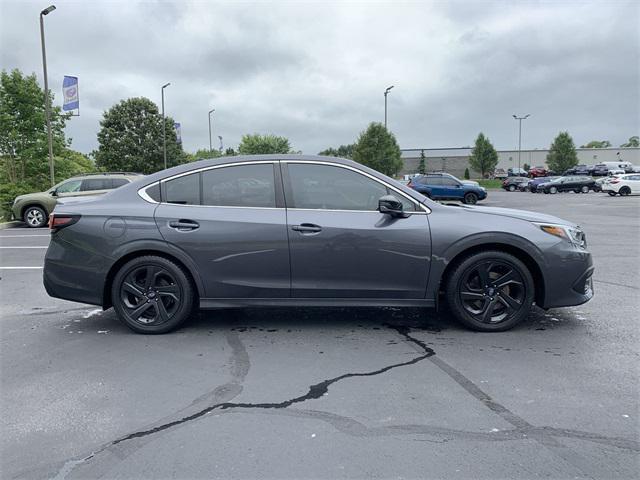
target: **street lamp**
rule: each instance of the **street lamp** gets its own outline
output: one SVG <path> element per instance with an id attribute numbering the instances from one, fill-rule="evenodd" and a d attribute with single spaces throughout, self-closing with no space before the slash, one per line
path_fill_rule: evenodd
<path id="1" fill-rule="evenodd" d="M 52 135 L 50 116 L 50 98 L 48 84 L 48 80 L 46 56 L 44 29 L 44 17 L 56 9 L 55 5 L 51 5 L 40 12 L 39 20 L 40 20 L 41 45 L 42 49 L 43 69 L 44 79 L 45 101 L 45 111 L 47 128 L 49 157 L 50 176 L 51 186 L 55 185 L 54 170 Z"/>
<path id="2" fill-rule="evenodd" d="M 164 169 L 168 168 L 167 167 L 166 139 L 165 111 L 164 102 L 164 89 L 170 85 L 170 83 L 167 83 L 161 87 L 162 107 L 162 123 L 163 145 L 163 151 L 164 165 Z"/>
<path id="3" fill-rule="evenodd" d="M 210 152 L 212 152 L 212 140 L 211 121 L 211 115 L 215 110 L 216 109 L 212 109 L 208 112 L 209 128 L 209 138 L 210 148 Z"/>
<path id="4" fill-rule="evenodd" d="M 522 120 L 524 120 L 531 116 L 528 114 L 522 117 L 518 117 L 518 116 L 514 114 L 513 118 L 519 121 L 519 133 L 518 154 L 518 175 L 520 175 L 520 171 L 521 165 L 520 163 L 521 159 L 521 147 L 522 125 Z"/>
<path id="5" fill-rule="evenodd" d="M 387 87 L 385 91 L 384 90 L 385 106 L 385 111 L 384 120 L 385 130 L 387 127 L 387 97 L 390 90 L 394 88 L 393 84 L 392 86 Z"/>

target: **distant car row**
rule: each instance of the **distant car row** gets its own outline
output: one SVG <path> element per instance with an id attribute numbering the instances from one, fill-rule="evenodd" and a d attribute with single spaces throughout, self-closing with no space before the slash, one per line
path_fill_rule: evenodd
<path id="1" fill-rule="evenodd" d="M 563 176 L 606 176 L 623 174 L 628 173 L 640 173 L 640 166 L 633 165 L 629 162 L 621 161 L 616 162 L 605 162 L 594 165 L 577 165 L 563 172 Z M 520 168 L 510 168 L 506 171 L 503 169 L 496 169 L 491 177 L 497 179 L 503 179 L 511 177 L 528 177 L 532 178 L 556 176 L 556 173 L 543 166 L 534 166 L 527 170 Z"/>
<path id="2" fill-rule="evenodd" d="M 509 177 L 503 181 L 502 188 L 510 192 L 519 191 L 527 191 L 535 193 L 555 194 L 561 192 L 587 193 L 590 191 L 601 192 L 606 192 L 612 196 L 619 195 L 624 196 L 632 194 L 640 193 L 640 173 L 635 173 L 631 174 L 622 174 L 608 177 L 596 180 L 592 177 L 584 175 L 574 175 L 545 177 L 541 177 L 530 179 L 526 177 Z"/>

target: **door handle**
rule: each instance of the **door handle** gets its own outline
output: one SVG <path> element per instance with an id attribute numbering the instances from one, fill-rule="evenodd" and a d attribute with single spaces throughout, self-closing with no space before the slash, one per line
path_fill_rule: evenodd
<path id="1" fill-rule="evenodd" d="M 317 233 L 323 230 L 322 229 L 321 227 L 317 225 L 308 223 L 304 223 L 299 225 L 295 225 L 291 226 L 292 230 L 300 232 L 304 234 Z"/>
<path id="2" fill-rule="evenodd" d="M 199 228 L 199 223 L 192 220 L 181 219 L 177 221 L 169 221 L 169 227 L 179 230 L 185 231 L 188 230 L 194 230 Z"/>

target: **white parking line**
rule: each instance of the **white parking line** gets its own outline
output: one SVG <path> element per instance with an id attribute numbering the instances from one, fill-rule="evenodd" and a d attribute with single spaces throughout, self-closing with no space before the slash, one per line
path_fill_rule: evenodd
<path id="1" fill-rule="evenodd" d="M 44 249 L 48 248 L 48 246 L 0 246 L 0 249 Z"/>
<path id="2" fill-rule="evenodd" d="M 0 239 L 5 238 L 15 238 L 36 237 L 50 237 L 50 235 L 47 235 L 35 234 L 33 235 L 0 235 Z"/>
<path id="3" fill-rule="evenodd" d="M 8 267 L 0 266 L 0 270 L 11 270 L 30 269 L 43 269 L 43 266 L 10 266 Z"/>

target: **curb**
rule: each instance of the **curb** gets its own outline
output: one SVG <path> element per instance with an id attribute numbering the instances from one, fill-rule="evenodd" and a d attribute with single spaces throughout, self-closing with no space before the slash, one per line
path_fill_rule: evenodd
<path id="1" fill-rule="evenodd" d="M 11 221 L 9 222 L 0 223 L 0 230 L 11 228 L 16 226 L 22 222 L 16 221 Z"/>

